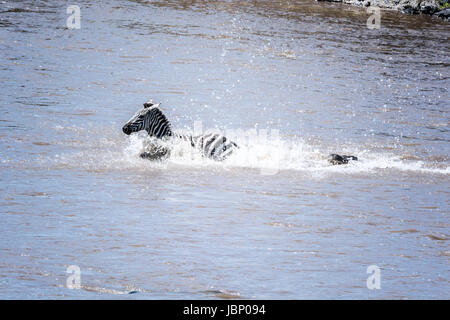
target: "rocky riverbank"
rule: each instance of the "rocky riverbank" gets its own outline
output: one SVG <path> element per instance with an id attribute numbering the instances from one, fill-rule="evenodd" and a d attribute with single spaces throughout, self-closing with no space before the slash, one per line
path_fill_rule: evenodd
<path id="1" fill-rule="evenodd" d="M 444 19 L 450 22 L 450 4 L 449 0 L 317 0 L 317 1 L 340 2 L 347 4 L 355 5 L 360 6 L 373 6 L 390 9 L 398 10 L 404 13 L 413 14 L 424 14 L 433 15 Z"/>

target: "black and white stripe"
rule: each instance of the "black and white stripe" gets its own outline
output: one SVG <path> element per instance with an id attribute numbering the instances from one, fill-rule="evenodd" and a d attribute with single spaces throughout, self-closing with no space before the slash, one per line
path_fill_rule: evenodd
<path id="1" fill-rule="evenodd" d="M 202 155 L 212 159 L 220 161 L 226 158 L 231 155 L 234 149 L 238 147 L 237 144 L 231 141 L 222 135 L 217 133 L 208 133 L 191 138 L 191 141 L 193 141 L 192 145 L 201 151 Z"/>
<path id="2" fill-rule="evenodd" d="M 192 147 L 198 149 L 203 156 L 219 161 L 223 160 L 231 154 L 235 148 L 239 148 L 236 144 L 225 137 L 217 133 L 208 133 L 196 136 L 172 132 L 170 123 L 159 108 L 159 104 L 154 104 L 151 102 L 144 103 L 144 108 L 136 113 L 123 127 L 123 132 L 128 135 L 145 129 L 151 137 L 155 137 L 159 139 L 177 138 L 190 143 Z M 156 156 L 150 152 L 145 152 L 141 157 L 153 159 L 157 158 L 161 155 L 166 156 L 170 151 L 166 148 L 151 148 L 159 150 Z"/>

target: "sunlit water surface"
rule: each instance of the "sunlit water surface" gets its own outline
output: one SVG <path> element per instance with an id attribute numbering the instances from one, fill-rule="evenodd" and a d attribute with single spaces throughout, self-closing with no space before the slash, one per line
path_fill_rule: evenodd
<path id="1" fill-rule="evenodd" d="M 66 29 L 66 3 L 58 1 L 10 1 L 0 4 L 0 241 L 0 297 L 25 299 L 64 298 L 202 299 L 219 298 L 295 299 L 312 298 L 449 298 L 449 173 L 449 106 L 450 24 L 427 16 L 411 16 L 383 11 L 380 30 L 370 30 L 365 26 L 368 15 L 364 9 L 311 1 L 264 1 L 233 3 L 226 1 L 76 1 L 81 9 L 81 30 Z M 138 158 L 145 134 L 123 135 L 121 126 L 149 99 L 160 102 L 174 129 L 189 130 L 200 120 L 204 129 L 255 131 L 259 137 L 237 139 L 241 149 L 222 164 L 200 158 L 188 147 L 176 143 L 170 160 L 154 163 Z M 328 153 L 356 154 L 360 160 L 345 166 L 330 166 L 325 159 Z M 66 289 L 66 268 L 76 264 L 81 270 L 81 290 Z M 381 267 L 381 290 L 367 290 L 367 266 Z M 265 129 L 268 139 L 261 139 Z"/>

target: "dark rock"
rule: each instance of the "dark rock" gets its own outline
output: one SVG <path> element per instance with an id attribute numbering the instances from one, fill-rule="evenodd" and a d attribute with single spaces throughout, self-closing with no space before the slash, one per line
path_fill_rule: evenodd
<path id="1" fill-rule="evenodd" d="M 402 13 L 409 14 L 414 14 L 418 13 L 418 9 L 412 7 L 408 5 L 404 7 L 401 11 Z"/>
<path id="2" fill-rule="evenodd" d="M 435 16 L 448 20 L 450 20 L 450 8 L 448 8 L 443 10 L 442 10 L 435 13 L 434 12 L 434 16 Z"/>
<path id="3" fill-rule="evenodd" d="M 420 12 L 424 14 L 432 14 L 438 11 L 439 11 L 439 6 L 437 2 L 435 1 L 422 1 L 420 4 Z"/>
<path id="4" fill-rule="evenodd" d="M 440 17 L 446 20 L 450 20 L 450 19 L 446 10 L 450 8 L 440 10 L 441 7 L 449 3 L 450 0 L 315 0 L 318 1 L 339 2 L 344 3 L 349 5 L 364 6 L 373 6 L 381 8 L 397 10 L 407 14 L 419 14 L 419 13 L 431 15 L 437 13 L 436 16 Z"/>

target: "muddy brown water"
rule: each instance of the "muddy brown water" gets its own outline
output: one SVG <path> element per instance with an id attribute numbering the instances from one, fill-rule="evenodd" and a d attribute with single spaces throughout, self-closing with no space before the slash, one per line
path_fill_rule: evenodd
<path id="1" fill-rule="evenodd" d="M 440 19 L 382 11 L 380 30 L 370 30 L 365 26 L 369 14 L 362 8 L 310 1 L 102 1 L 93 3 L 77 1 L 81 11 L 81 29 L 66 29 L 67 4 L 56 1 L 5 1 L 0 6 L 0 216 L 0 297 L 25 299 L 64 298 L 202 299 L 215 298 L 297 299 L 310 298 L 420 298 L 449 298 L 449 103 L 450 25 Z M 153 163 L 138 158 L 145 135 L 124 136 L 120 127 L 149 99 L 160 102 L 174 129 L 189 130 L 200 120 L 204 129 L 254 131 L 258 136 L 236 138 L 242 149 L 222 164 L 200 158 L 184 145 L 174 145 L 173 156 L 167 162 Z M 345 166 L 330 166 L 325 159 L 328 153 L 357 154 L 359 161 Z M 368 266 L 377 265 L 381 271 L 381 289 L 369 290 L 366 285 Z M 77 265 L 81 271 L 81 290 L 67 289 L 68 266 Z"/>

